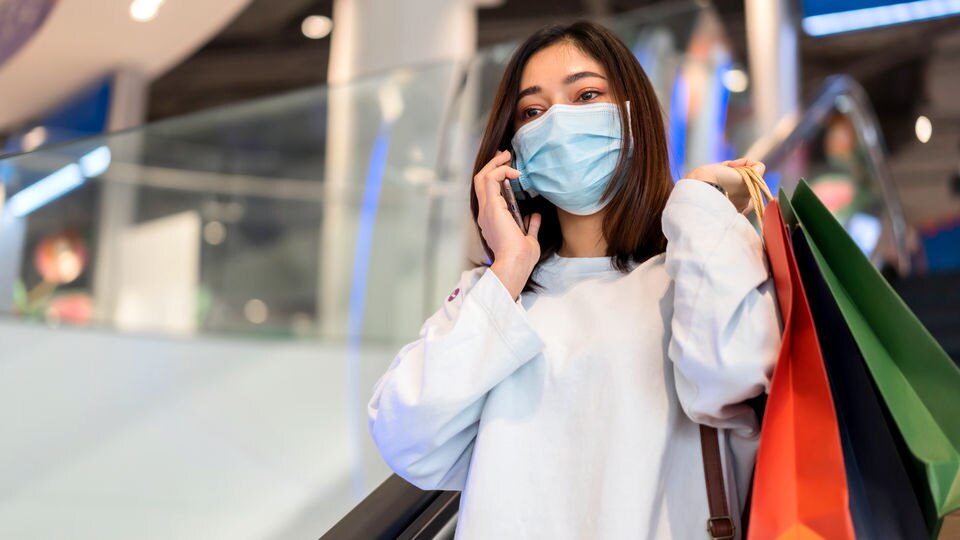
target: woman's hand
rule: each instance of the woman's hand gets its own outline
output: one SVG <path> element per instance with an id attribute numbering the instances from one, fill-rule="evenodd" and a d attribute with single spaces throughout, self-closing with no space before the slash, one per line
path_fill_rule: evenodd
<path id="1" fill-rule="evenodd" d="M 478 200 L 478 224 L 484 239 L 495 256 L 491 268 L 506 287 L 514 299 L 518 298 L 540 256 L 540 247 L 537 236 L 541 221 L 541 215 L 535 214 L 526 218 L 527 235 L 520 229 L 508 209 L 506 201 L 501 194 L 501 184 L 506 179 L 517 179 L 520 173 L 508 165 L 511 158 L 510 151 L 500 151 L 474 176 L 474 186 Z"/>
<path id="2" fill-rule="evenodd" d="M 697 167 L 688 173 L 685 177 L 717 184 L 724 188 L 729 198 L 739 212 L 743 212 L 751 203 L 750 195 L 742 178 L 735 168 L 745 166 L 751 167 L 762 177 L 765 170 L 765 165 L 758 161 L 745 158 L 735 159 L 716 164 L 705 165 Z"/>

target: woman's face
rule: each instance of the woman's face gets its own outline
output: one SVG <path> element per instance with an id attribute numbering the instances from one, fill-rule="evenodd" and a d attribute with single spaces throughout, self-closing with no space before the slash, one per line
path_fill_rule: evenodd
<path id="1" fill-rule="evenodd" d="M 576 46 L 568 42 L 559 42 L 535 53 L 528 61 L 522 72 L 518 104 L 515 114 L 515 129 L 537 117 L 555 104 L 583 104 L 603 102 L 612 102 L 606 73 L 598 62 L 583 52 Z"/>

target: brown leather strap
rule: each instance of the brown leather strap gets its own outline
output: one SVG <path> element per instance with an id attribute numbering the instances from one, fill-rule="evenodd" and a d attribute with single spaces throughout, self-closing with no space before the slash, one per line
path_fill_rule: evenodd
<path id="1" fill-rule="evenodd" d="M 710 515 L 707 522 L 707 531 L 712 539 L 719 540 L 729 540 L 735 538 L 735 525 L 728 508 L 722 465 L 718 433 L 715 428 L 700 424 L 700 434 L 709 511 Z"/>
<path id="2" fill-rule="evenodd" d="M 700 425 L 700 431 L 704 470 L 710 516 L 707 522 L 707 531 L 713 540 L 729 540 L 735 538 L 735 525 L 728 507 L 723 472 L 718 433 L 716 429 L 705 425 Z M 737 169 L 747 188 L 762 231 L 763 225 L 762 219 L 766 201 L 772 200 L 773 196 L 763 179 L 750 167 L 737 167 Z"/>

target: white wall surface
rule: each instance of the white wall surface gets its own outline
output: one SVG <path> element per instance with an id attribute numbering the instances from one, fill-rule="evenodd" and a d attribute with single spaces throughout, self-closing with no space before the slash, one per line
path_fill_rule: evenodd
<path id="1" fill-rule="evenodd" d="M 356 503 L 349 486 L 354 464 L 361 463 L 368 491 L 385 478 L 389 471 L 376 454 L 365 428 L 359 450 L 351 441 L 348 420 L 348 404 L 346 349 L 318 343 L 230 339 L 184 339 L 116 334 L 108 331 L 45 327 L 0 320 L 0 538 L 59 539 L 174 539 L 317 538 Z M 360 395 L 367 400 L 376 378 L 385 369 L 396 349 L 362 350 Z"/>

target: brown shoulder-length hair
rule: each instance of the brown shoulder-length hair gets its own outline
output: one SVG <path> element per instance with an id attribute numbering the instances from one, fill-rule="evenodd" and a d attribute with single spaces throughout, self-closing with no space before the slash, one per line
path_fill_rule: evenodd
<path id="1" fill-rule="evenodd" d="M 651 83 L 634 55 L 610 30 L 594 22 L 581 21 L 568 25 L 553 25 L 545 27 L 528 38 L 514 53 L 500 82 L 474 164 L 474 176 L 502 149 L 508 149 L 516 128 L 514 121 L 522 73 L 529 59 L 540 50 L 560 42 L 570 43 L 600 63 L 608 76 L 609 88 L 623 120 L 629 118 L 629 122 L 622 122 L 624 142 L 613 178 L 622 178 L 621 182 L 611 182 L 602 199 L 609 199 L 603 222 L 603 232 L 614 267 L 623 272 L 628 271 L 631 263 L 640 263 L 665 250 L 666 240 L 661 228 L 661 215 L 672 187 L 663 114 Z M 541 197 L 518 201 L 522 215 L 539 212 L 543 218 L 538 236 L 541 249 L 538 265 L 560 249 L 562 240 L 556 207 Z M 476 192 L 470 189 L 470 204 L 478 235 L 480 231 L 477 221 L 479 208 Z M 480 233 L 480 239 L 488 259 L 492 261 L 494 255 Z M 538 286 L 531 278 L 523 290 L 530 290 Z"/>

